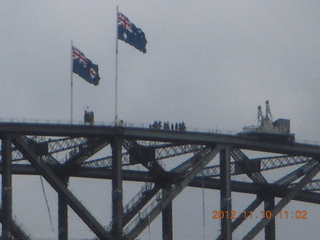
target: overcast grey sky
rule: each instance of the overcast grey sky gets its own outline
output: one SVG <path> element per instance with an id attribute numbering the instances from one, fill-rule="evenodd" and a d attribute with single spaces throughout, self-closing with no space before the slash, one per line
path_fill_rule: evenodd
<path id="1" fill-rule="evenodd" d="M 138 0 L 134 1 L 86 1 L 0 0 L 0 50 L 1 56 L 0 75 L 3 83 L 0 91 L 1 103 L 1 118 L 55 120 L 70 120 L 70 102 L 71 42 L 99 67 L 101 80 L 99 86 L 92 86 L 74 74 L 74 118 L 82 121 L 84 108 L 88 105 L 95 114 L 96 121 L 113 121 L 115 109 L 115 83 L 116 7 L 146 33 L 147 53 L 143 54 L 126 43 L 119 41 L 119 117 L 125 121 L 137 124 L 148 124 L 156 120 L 177 122 L 184 120 L 188 128 L 215 129 L 237 132 L 244 126 L 253 124 L 256 120 L 257 106 L 269 99 L 273 118 L 287 118 L 291 120 L 291 129 L 299 140 L 317 141 L 320 135 L 318 106 L 320 101 L 320 50 L 319 45 L 320 1 L 209 1 L 169 0 L 155 1 Z M 30 231 L 44 237 L 43 225 L 38 229 L 29 222 Z M 48 187 L 54 206 L 56 194 Z M 308 220 L 308 224 L 315 232 L 314 222 Z M 78 233 L 72 231 L 71 236 L 79 237 Z M 38 178 L 33 178 L 37 185 L 40 191 Z M 21 177 L 15 183 L 21 186 Z M 177 239 L 186 239 L 181 233 Z"/>

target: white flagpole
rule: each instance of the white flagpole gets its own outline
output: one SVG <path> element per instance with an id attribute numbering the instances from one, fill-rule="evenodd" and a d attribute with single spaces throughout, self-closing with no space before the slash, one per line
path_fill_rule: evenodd
<path id="1" fill-rule="evenodd" d="M 117 125 L 118 121 L 118 5 L 117 7 L 116 25 L 116 52 L 115 69 L 115 125 Z"/>
<path id="2" fill-rule="evenodd" d="M 71 113 L 70 111 L 71 117 L 71 124 L 73 124 L 73 41 L 71 41 L 71 105 L 70 103 L 71 107 Z"/>

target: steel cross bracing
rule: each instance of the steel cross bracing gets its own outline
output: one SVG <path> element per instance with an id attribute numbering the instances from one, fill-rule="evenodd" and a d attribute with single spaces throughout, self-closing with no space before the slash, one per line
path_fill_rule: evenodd
<path id="1" fill-rule="evenodd" d="M 67 156 L 69 155 L 76 154 L 78 150 L 85 147 L 87 143 L 87 139 L 85 138 L 63 138 L 53 139 L 49 138 L 47 141 L 47 139 L 43 137 L 25 136 L 25 141 L 32 142 L 41 149 L 41 145 L 46 151 L 47 154 L 43 156 L 45 157 L 42 159 L 50 164 L 59 164 L 57 163 L 62 162 L 69 157 Z M 27 159 L 23 156 L 23 155 L 17 148 L 13 148 L 12 153 L 12 161 L 15 162 L 19 162 Z M 52 154 L 68 151 L 66 155 L 63 159 L 59 161 L 59 160 L 52 158 Z"/>
<path id="2" fill-rule="evenodd" d="M 313 161 L 313 159 L 309 157 L 297 156 L 278 156 L 276 157 L 258 158 L 250 159 L 250 162 L 257 162 L 253 164 L 256 165 L 260 165 L 260 171 L 265 171 L 287 167 L 301 164 Z M 216 177 L 220 176 L 220 168 L 219 164 L 214 166 L 206 167 L 203 172 L 204 172 L 204 176 L 209 177 Z M 237 175 L 244 174 L 244 172 L 242 171 L 236 171 L 235 162 L 231 162 L 231 168 L 230 170 L 232 175 Z"/>
<path id="3" fill-rule="evenodd" d="M 267 203 L 276 197 L 283 199 L 271 208 L 274 215 L 293 199 L 313 203 L 320 203 L 320 180 L 318 176 L 319 166 L 320 147 L 306 144 L 262 141 L 257 141 L 239 136 L 216 134 L 168 131 L 148 129 L 75 125 L 27 124 L 8 124 L 0 124 L 0 132 L 3 148 L 1 152 L 1 159 L 11 160 L 11 167 L 1 164 L 1 170 L 4 166 L 8 174 L 2 177 L 10 180 L 10 174 L 41 174 L 57 192 L 100 239 L 134 239 L 146 228 L 148 224 L 162 212 L 165 240 L 173 239 L 172 228 L 172 200 L 187 186 L 200 187 L 221 190 L 220 165 L 209 165 L 217 154 L 223 153 L 231 156 L 230 169 L 223 169 L 224 173 L 229 172 L 224 178 L 225 191 L 243 192 L 256 195 L 256 199 L 248 204 L 244 211 L 254 211 L 262 202 Z M 95 219 L 91 213 L 83 206 L 78 198 L 71 193 L 63 179 L 69 178 L 74 176 L 81 177 L 101 178 L 117 180 L 120 184 L 124 180 L 145 182 L 140 191 L 129 201 L 123 205 L 123 211 L 115 214 L 122 219 L 120 229 L 114 231 L 113 227 L 120 227 L 112 221 L 107 227 Z M 121 165 L 130 167 L 122 170 L 122 176 L 116 176 L 112 175 L 113 156 L 111 151 L 104 152 L 102 157 L 94 157 L 105 149 L 110 148 L 110 142 L 119 137 L 123 139 L 122 144 L 123 149 L 121 155 Z M 244 239 L 251 239 L 263 229 L 268 229 L 269 239 L 275 239 L 274 230 L 275 224 L 273 219 L 263 220 L 250 230 Z M 228 222 L 224 221 L 224 232 L 216 234 L 218 239 L 231 239 L 232 233 L 227 231 L 234 231 L 246 220 L 241 214 L 238 219 Z M 8 225 L 7 218 L 0 218 L 5 228 L 10 230 L 14 239 L 32 239 L 12 220 Z M 250 158 L 245 152 L 247 150 L 263 153 L 278 155 L 273 157 Z M 284 169 L 277 179 L 270 179 L 262 174 L 267 171 L 272 171 L 278 169 Z M 246 180 L 240 181 L 230 180 L 231 175 L 243 175 L 247 176 Z M 162 164 L 178 158 L 179 162 L 168 169 Z M 4 152 L 10 144 L 11 156 Z M 68 239 L 67 234 L 61 234 L 58 239 Z M 10 143 L 6 145 L 5 139 L 13 139 Z M 66 222 L 61 222 L 65 228 L 69 227 Z M 134 168 L 138 165 L 142 165 L 144 169 Z"/>
<path id="4" fill-rule="evenodd" d="M 149 142 L 143 141 L 144 144 L 139 146 L 146 148 L 144 149 L 154 149 L 155 151 L 155 159 L 157 160 L 166 159 L 182 155 L 189 153 L 192 153 L 198 150 L 202 150 L 201 149 L 206 146 L 190 145 L 183 145 L 179 144 L 179 145 L 172 143 L 171 145 L 170 143 L 162 144 L 161 145 L 154 142 Z M 105 167 L 107 168 L 111 168 L 112 164 L 112 156 L 106 156 L 108 157 L 99 158 L 84 162 L 81 166 L 84 167 L 97 168 L 101 168 Z M 125 152 L 127 153 L 123 153 L 122 162 L 123 166 L 136 164 L 134 162 L 130 161 L 130 156 L 129 152 Z M 141 141 L 136 142 L 140 144 Z"/>
<path id="5" fill-rule="evenodd" d="M 10 223 L 12 230 L 11 228 L 12 234 L 12 236 L 17 239 L 26 240 L 30 240 L 32 239 L 30 234 L 26 233 L 26 231 L 24 230 L 22 225 L 16 222 L 18 221 L 14 220 L 16 218 L 14 215 L 11 219 Z M 2 205 L 0 208 L 0 222 L 3 222 L 2 211 Z"/>

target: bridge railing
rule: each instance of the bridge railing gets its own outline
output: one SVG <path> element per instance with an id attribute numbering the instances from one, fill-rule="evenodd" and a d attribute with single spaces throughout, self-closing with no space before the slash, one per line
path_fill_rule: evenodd
<path id="1" fill-rule="evenodd" d="M 0 124 L 3 123 L 29 123 L 50 124 L 60 124 L 81 125 L 88 125 L 83 121 L 85 120 L 73 120 L 71 123 L 71 120 L 51 119 L 52 120 L 45 119 L 41 119 L 19 118 L 0 118 Z M 120 122 L 116 124 L 115 121 L 95 121 L 93 125 L 102 126 L 121 126 L 125 127 L 144 128 L 150 128 L 151 124 L 141 123 L 125 122 L 127 121 Z M 201 132 L 213 133 L 222 134 L 235 134 L 238 132 L 234 131 L 230 131 L 218 129 L 201 128 L 193 127 L 188 127 L 187 125 L 187 129 L 184 131 Z M 166 130 L 169 131 L 183 131 L 181 130 Z M 160 130 L 164 130 L 162 127 L 161 129 L 157 129 Z"/>

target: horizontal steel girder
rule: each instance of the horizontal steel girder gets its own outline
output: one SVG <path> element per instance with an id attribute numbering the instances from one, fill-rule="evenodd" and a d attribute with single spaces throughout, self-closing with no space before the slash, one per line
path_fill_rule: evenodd
<path id="1" fill-rule="evenodd" d="M 267 141 L 259 141 L 238 135 L 218 134 L 208 133 L 171 131 L 157 130 L 145 128 L 135 128 L 131 127 L 82 125 L 58 124 L 49 124 L 15 123 L 0 123 L 0 132 L 17 133 L 24 135 L 53 136 L 82 137 L 105 137 L 124 136 L 128 139 L 134 139 L 155 141 L 172 142 L 190 144 L 210 145 L 221 144 L 228 144 L 236 147 L 240 149 L 244 149 L 269 152 L 280 153 L 291 155 L 297 155 L 308 156 L 317 158 L 320 157 L 320 146 L 304 144 L 300 143 Z"/>
<path id="2" fill-rule="evenodd" d="M 253 194 L 259 194 L 260 189 L 274 189 L 276 197 L 282 197 L 286 187 L 276 185 L 271 183 L 260 186 L 253 183 L 235 181 L 231 181 L 232 191 Z M 70 177 L 92 178 L 97 179 L 111 179 L 112 170 L 110 169 L 81 168 L 74 172 L 70 172 Z M 127 181 L 146 182 L 153 182 L 157 179 L 150 175 L 149 172 L 143 171 L 127 170 L 123 170 L 123 180 Z M 294 199 L 299 201 L 320 204 L 320 193 L 308 191 L 307 192 L 308 188 L 297 195 Z M 38 175 L 38 171 L 34 167 L 30 165 L 17 165 L 12 165 L 12 173 L 22 175 Z M 205 188 L 220 190 L 220 180 L 211 178 L 205 178 Z M 201 177 L 196 177 L 188 186 L 202 188 L 201 181 Z M 320 186 L 319 181 L 310 181 L 306 186 L 306 187 L 310 185 L 311 191 L 313 185 Z M 318 190 L 319 186 L 315 189 Z M 288 185 L 292 187 L 294 186 Z M 1 168 L 0 171 L 1 174 Z"/>
<path id="3" fill-rule="evenodd" d="M 244 193 L 254 194 L 258 194 L 265 189 L 268 191 L 272 188 L 275 192 L 274 197 L 283 197 L 285 193 L 287 188 L 283 186 L 276 185 L 271 183 L 262 185 L 257 185 L 253 183 L 235 181 L 231 181 L 232 191 Z M 97 179 L 111 179 L 112 169 L 79 168 L 77 172 L 71 172 L 70 177 L 92 178 Z M 123 170 L 123 180 L 127 181 L 146 182 L 153 182 L 157 180 L 154 176 L 150 176 L 149 172 L 143 171 L 127 170 Z M 293 199 L 299 201 L 320 204 L 320 193 L 308 191 L 302 191 Z M 29 175 L 38 175 L 38 171 L 34 167 L 30 165 L 12 165 L 12 174 Z M 205 188 L 210 189 L 214 189 L 219 190 L 221 185 L 219 179 L 205 178 Z M 188 186 L 202 188 L 202 182 L 201 177 L 196 177 Z M 305 186 L 314 185 L 320 185 L 319 181 L 311 181 Z"/>

